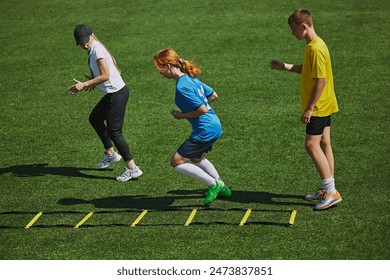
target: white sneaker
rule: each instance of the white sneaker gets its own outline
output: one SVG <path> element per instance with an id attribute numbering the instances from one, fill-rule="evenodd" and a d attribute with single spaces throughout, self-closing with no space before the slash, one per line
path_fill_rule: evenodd
<path id="1" fill-rule="evenodd" d="M 124 167 L 124 171 L 122 175 L 117 177 L 116 180 L 119 182 L 126 182 L 134 178 L 135 179 L 139 177 L 143 174 L 142 170 L 137 166 L 136 168 L 132 169 L 132 170 L 126 167 Z"/>
<path id="2" fill-rule="evenodd" d="M 111 164 L 119 162 L 122 158 L 117 152 L 114 152 L 114 154 L 110 156 L 106 152 L 103 154 L 103 158 L 102 161 L 98 164 L 98 168 L 100 169 L 104 169 L 110 166 Z"/>

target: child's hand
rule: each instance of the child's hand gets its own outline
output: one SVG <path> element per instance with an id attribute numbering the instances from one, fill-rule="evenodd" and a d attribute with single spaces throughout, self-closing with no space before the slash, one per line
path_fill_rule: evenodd
<path id="1" fill-rule="evenodd" d="M 271 60 L 270 65 L 271 69 L 280 70 L 285 70 L 285 64 L 283 62 L 276 60 Z"/>
<path id="2" fill-rule="evenodd" d="M 179 116 L 181 112 L 177 110 L 173 109 L 171 110 L 171 114 L 174 118 L 179 119 L 181 118 Z"/>
<path id="3" fill-rule="evenodd" d="M 70 94 L 73 94 L 77 93 L 82 90 L 81 86 L 79 86 L 83 84 L 79 81 L 75 79 L 72 79 L 77 83 L 68 88 Z"/>
<path id="4" fill-rule="evenodd" d="M 312 109 L 307 109 L 302 113 L 301 118 L 301 122 L 306 124 L 310 123 L 310 121 L 313 111 Z"/>
<path id="5" fill-rule="evenodd" d="M 91 91 L 95 89 L 95 86 L 90 86 L 86 87 L 85 91 Z M 93 79 L 93 77 L 92 76 L 84 75 L 86 79 L 87 78 L 89 80 Z"/>
<path id="6" fill-rule="evenodd" d="M 79 92 L 85 89 L 86 87 L 84 83 L 75 79 L 72 79 L 77 83 L 72 86 L 68 88 L 70 94 L 74 94 Z"/>

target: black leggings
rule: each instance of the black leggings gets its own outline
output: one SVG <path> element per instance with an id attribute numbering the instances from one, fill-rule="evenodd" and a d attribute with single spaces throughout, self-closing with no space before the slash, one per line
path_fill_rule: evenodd
<path id="1" fill-rule="evenodd" d="M 89 121 L 92 126 L 100 138 L 103 144 L 105 149 L 113 147 L 112 141 L 125 162 L 133 159 L 128 143 L 122 134 L 122 131 L 126 108 L 129 97 L 129 90 L 126 85 L 120 90 L 113 93 L 107 93 L 97 104 L 92 111 L 89 117 Z"/>

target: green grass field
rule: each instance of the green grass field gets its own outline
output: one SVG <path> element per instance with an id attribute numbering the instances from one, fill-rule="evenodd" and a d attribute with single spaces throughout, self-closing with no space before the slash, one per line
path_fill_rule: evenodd
<path id="1" fill-rule="evenodd" d="M 236 1 L 230 0 L 186 1 L 119 0 L 99 1 L 75 0 L 27 1 L 3 1 L 0 19 L 0 153 L 0 259 L 5 260 L 78 260 L 188 260 L 209 259 L 226 260 L 388 260 L 390 256 L 389 222 L 390 218 L 389 182 L 390 156 L 389 93 L 390 2 L 377 0 L 367 2 L 355 0 L 331 1 Z M 269 61 L 274 58 L 293 63 L 302 63 L 304 43 L 292 36 L 287 23 L 288 16 L 298 7 L 305 7 L 313 13 L 316 31 L 327 43 L 331 53 L 340 112 L 333 116 L 332 137 L 336 168 L 336 183 L 344 202 L 324 212 L 312 211 L 313 205 L 303 200 L 304 195 L 320 187 L 320 179 L 304 147 L 305 127 L 300 123 L 299 75 L 269 70 Z M 229 199 L 217 199 L 207 211 L 203 206 L 204 185 L 174 171 L 169 164 L 171 156 L 190 133 L 190 124 L 172 118 L 168 112 L 174 107 L 174 81 L 163 79 L 153 65 L 154 52 L 172 46 L 186 59 L 194 58 L 204 71 L 200 78 L 215 89 L 221 98 L 213 105 L 222 122 L 224 134 L 208 156 L 235 194 Z M 96 170 L 103 151 L 101 144 L 88 122 L 89 112 L 102 96 L 99 90 L 70 96 L 67 90 L 74 78 L 81 79 L 88 72 L 86 52 L 75 46 L 72 29 L 79 23 L 91 24 L 95 33 L 112 51 L 132 92 L 123 131 L 144 174 L 139 180 L 121 184 L 114 180 L 122 171 L 122 163 L 104 171 Z M 183 226 L 194 208 L 199 210 L 190 227 Z M 144 208 L 149 211 L 136 227 L 130 227 Z M 292 210 L 297 210 L 294 227 L 286 228 Z M 238 226 L 247 209 L 253 210 L 244 226 Z M 40 212 L 44 214 L 28 229 L 23 228 Z M 95 213 L 77 229 L 73 228 L 90 212 Z"/>

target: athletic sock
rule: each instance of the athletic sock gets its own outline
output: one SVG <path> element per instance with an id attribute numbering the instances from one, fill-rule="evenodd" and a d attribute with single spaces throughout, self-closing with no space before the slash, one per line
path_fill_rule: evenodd
<path id="1" fill-rule="evenodd" d="M 332 176 L 328 178 L 323 180 L 322 181 L 323 188 L 325 189 L 326 193 L 328 193 L 335 194 L 336 192 L 335 184 L 335 180 Z"/>
<path id="2" fill-rule="evenodd" d="M 189 163 L 184 163 L 175 167 L 175 170 L 183 174 L 187 175 L 196 179 L 204 183 L 208 186 L 215 186 L 216 184 L 216 180 L 199 167 L 193 164 Z"/>
<path id="3" fill-rule="evenodd" d="M 202 161 L 198 163 L 193 163 L 200 168 L 209 175 L 215 179 L 219 179 L 220 177 L 217 171 L 214 166 L 208 159 L 204 158 L 203 159 Z"/>

